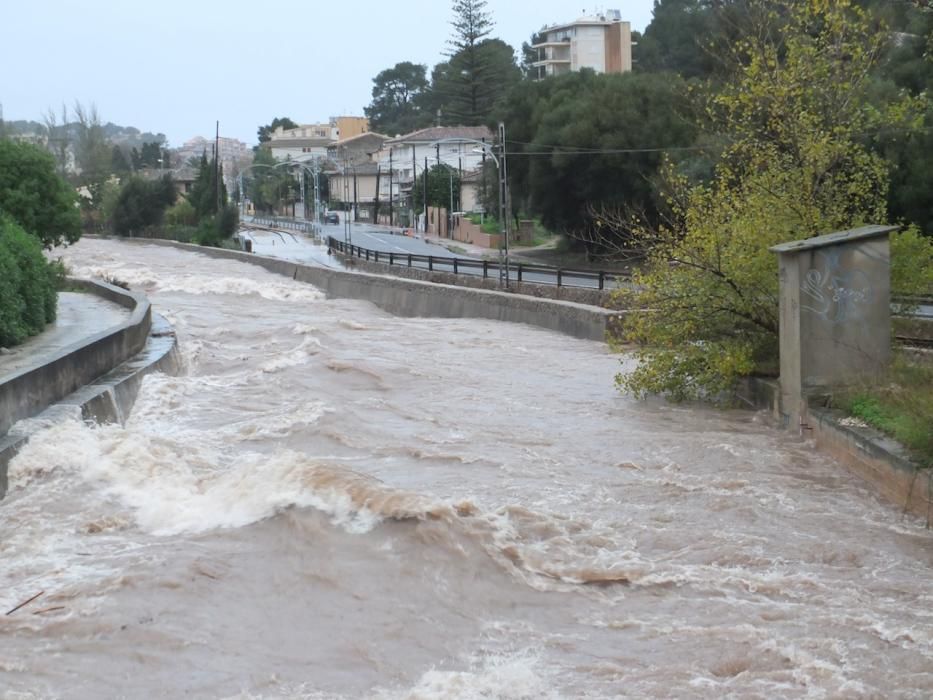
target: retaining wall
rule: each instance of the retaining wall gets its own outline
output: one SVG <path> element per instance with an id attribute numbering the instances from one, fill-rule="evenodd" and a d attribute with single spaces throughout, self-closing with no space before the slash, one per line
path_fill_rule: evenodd
<path id="1" fill-rule="evenodd" d="M 767 411 L 779 426 L 800 434 L 802 439 L 812 439 L 820 452 L 831 455 L 857 476 L 869 483 L 880 495 L 894 504 L 921 517 L 929 517 L 931 510 L 930 500 L 933 496 L 933 470 L 923 468 L 915 462 L 901 445 L 873 428 L 847 424 L 841 411 L 809 405 L 807 422 L 790 425 L 790 416 L 782 411 L 779 385 L 777 381 L 748 377 L 739 387 L 739 398 L 751 407 Z"/>
<path id="2" fill-rule="evenodd" d="M 464 287 L 369 273 L 361 271 L 355 272 L 318 267 L 226 249 L 210 248 L 164 240 L 146 240 L 139 243 L 173 247 L 217 258 L 237 260 L 262 267 L 270 272 L 314 285 L 331 297 L 366 300 L 393 314 L 412 317 L 481 318 L 528 324 L 570 335 L 577 338 L 604 341 L 608 326 L 621 317 L 622 313 L 570 301 L 539 298 L 508 292 Z"/>
<path id="3" fill-rule="evenodd" d="M 337 254 L 348 265 L 361 271 L 454 286 L 495 291 L 499 290 L 498 271 L 495 277 L 484 278 L 478 275 L 455 274 L 451 272 L 431 271 L 421 268 L 402 266 L 364 260 L 356 257 L 346 256 Z M 592 306 L 605 307 L 610 301 L 611 290 L 602 290 L 511 281 L 512 293 L 541 298 L 565 301 Z"/>
<path id="4" fill-rule="evenodd" d="M 148 337 L 151 324 L 151 307 L 145 296 L 101 282 L 82 280 L 71 280 L 72 284 L 130 309 L 130 316 L 125 322 L 63 349 L 50 360 L 43 359 L 0 379 L 0 435 L 6 433 L 15 421 L 32 416 L 109 371 L 142 350 Z"/>
<path id="5" fill-rule="evenodd" d="M 71 280 L 72 284 L 132 309 L 130 318 L 120 325 L 66 348 L 45 364 L 26 369 L 0 384 L 0 396 L 11 397 L 17 391 L 17 401 L 4 404 L 3 410 L 17 410 L 19 414 L 3 413 L 0 417 L 6 426 L 0 437 L 0 499 L 6 494 L 8 466 L 11 460 L 42 424 L 75 415 L 99 422 L 123 422 L 133 405 L 144 376 L 152 371 L 176 372 L 179 367 L 174 331 L 165 319 L 151 311 L 150 304 L 144 296 L 97 281 Z M 29 426 L 21 423 L 11 431 L 9 423 L 29 417 L 40 419 Z"/>

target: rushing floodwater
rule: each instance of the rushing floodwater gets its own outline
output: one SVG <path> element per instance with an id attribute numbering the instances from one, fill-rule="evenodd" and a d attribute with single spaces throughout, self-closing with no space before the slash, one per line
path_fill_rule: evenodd
<path id="1" fill-rule="evenodd" d="M 151 246 L 88 240 L 66 252 L 77 275 L 108 273 L 146 291 L 177 329 L 187 369 L 181 377 L 149 376 L 126 427 L 66 423 L 43 431 L 11 464 L 11 491 L 0 507 L 0 602 L 3 612 L 43 590 L 41 598 L 0 620 L 0 698 L 221 698 L 930 697 L 933 693 L 933 538 L 919 523 L 880 501 L 835 463 L 744 413 L 719 413 L 630 400 L 611 387 L 619 361 L 602 345 L 527 327 L 485 321 L 394 318 L 363 302 L 324 299 L 316 290 L 247 265 Z"/>

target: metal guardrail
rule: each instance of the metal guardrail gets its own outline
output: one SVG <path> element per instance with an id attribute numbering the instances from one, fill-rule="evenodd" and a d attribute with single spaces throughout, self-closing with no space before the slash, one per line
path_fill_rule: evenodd
<path id="1" fill-rule="evenodd" d="M 477 276 L 487 279 L 491 277 L 498 279 L 500 267 L 498 261 L 380 251 L 349 244 L 330 236 L 327 238 L 328 248 L 359 259 L 373 262 L 399 266 Z M 624 277 L 603 271 L 593 271 L 575 270 L 512 262 L 510 266 L 513 281 L 555 285 L 559 287 L 571 287 L 603 290 Z M 528 274 L 551 276 L 554 281 L 526 278 Z M 583 281 L 591 284 L 579 283 Z"/>
<path id="2" fill-rule="evenodd" d="M 321 238 L 321 226 L 312 221 L 302 221 L 289 218 L 269 217 L 262 217 L 253 216 L 249 222 L 244 223 L 254 223 L 275 228 L 285 228 L 300 231 L 316 237 Z"/>

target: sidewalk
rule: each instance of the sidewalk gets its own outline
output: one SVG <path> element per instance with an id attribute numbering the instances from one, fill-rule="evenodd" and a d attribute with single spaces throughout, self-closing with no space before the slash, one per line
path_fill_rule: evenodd
<path id="1" fill-rule="evenodd" d="M 93 294 L 73 292 L 59 292 L 57 319 L 41 333 L 0 354 L 0 383 L 13 374 L 46 358 L 51 359 L 65 348 L 120 324 L 129 318 L 130 313 L 128 309 Z"/>

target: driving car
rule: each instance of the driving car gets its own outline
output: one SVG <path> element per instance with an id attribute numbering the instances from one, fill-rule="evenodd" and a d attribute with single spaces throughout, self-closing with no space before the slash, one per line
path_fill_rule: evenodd
<path id="1" fill-rule="evenodd" d="M 325 224 L 339 224 L 340 222 L 339 216 L 337 212 L 328 212 L 325 216 Z"/>

